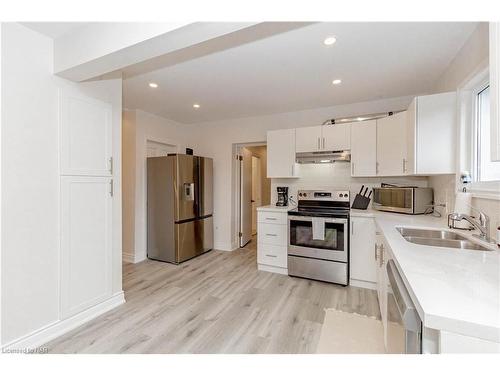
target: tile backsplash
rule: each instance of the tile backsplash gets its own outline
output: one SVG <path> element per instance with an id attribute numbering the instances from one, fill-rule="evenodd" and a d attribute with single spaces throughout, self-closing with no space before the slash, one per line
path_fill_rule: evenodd
<path id="1" fill-rule="evenodd" d="M 428 186 L 428 177 L 351 177 L 350 163 L 344 162 L 338 162 L 329 164 L 303 164 L 298 166 L 299 170 L 299 178 L 295 179 L 272 179 L 271 188 L 271 204 L 275 204 L 277 199 L 276 186 L 289 186 L 289 196 L 296 200 L 298 190 L 304 189 L 329 190 L 327 189 L 349 190 L 351 197 L 351 203 L 356 193 L 358 193 L 362 185 L 370 187 L 379 187 L 382 182 L 403 185 L 426 187 Z"/>

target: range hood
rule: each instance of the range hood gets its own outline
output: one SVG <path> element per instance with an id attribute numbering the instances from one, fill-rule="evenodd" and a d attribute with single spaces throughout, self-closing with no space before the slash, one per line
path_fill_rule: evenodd
<path id="1" fill-rule="evenodd" d="M 296 153 L 296 162 L 300 164 L 313 164 L 315 163 L 320 164 L 327 163 L 331 163 L 339 161 L 344 162 L 350 162 L 351 158 L 350 150 L 344 150 L 342 151 L 328 151 L 308 152 Z"/>

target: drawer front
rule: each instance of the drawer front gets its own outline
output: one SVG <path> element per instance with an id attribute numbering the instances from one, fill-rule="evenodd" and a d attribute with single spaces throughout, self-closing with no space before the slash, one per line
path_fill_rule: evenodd
<path id="1" fill-rule="evenodd" d="M 275 224 L 286 225 L 287 223 L 287 213 L 274 212 L 266 211 L 258 211 L 258 222 L 261 223 L 266 223 Z"/>
<path id="2" fill-rule="evenodd" d="M 281 246 L 287 246 L 287 225 L 281 225 L 262 223 L 258 223 L 257 235 L 258 237 L 258 243 L 268 244 L 272 245 Z"/>
<path id="3" fill-rule="evenodd" d="M 287 268 L 287 248 L 283 246 L 278 246 L 258 243 L 257 257 L 257 262 L 260 264 L 278 267 Z"/>

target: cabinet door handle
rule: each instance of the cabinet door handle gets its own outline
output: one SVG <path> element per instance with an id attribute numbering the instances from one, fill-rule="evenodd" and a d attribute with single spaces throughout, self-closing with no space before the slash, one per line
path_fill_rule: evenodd
<path id="1" fill-rule="evenodd" d="M 402 159 L 403 169 L 403 173 L 406 173 L 406 159 L 404 158 Z"/>
<path id="2" fill-rule="evenodd" d="M 277 258 L 277 257 L 278 256 L 274 255 L 265 254 L 266 257 Z"/>
<path id="3" fill-rule="evenodd" d="M 114 195 L 114 186 L 113 179 L 111 179 L 110 182 L 110 192 L 109 192 L 111 197 L 115 196 Z"/>
<path id="4" fill-rule="evenodd" d="M 323 137 L 322 140 L 322 148 L 325 149 L 325 137 Z"/>
<path id="5" fill-rule="evenodd" d="M 113 173 L 113 157 L 110 157 L 109 160 L 109 169 L 111 176 Z"/>
<path id="6" fill-rule="evenodd" d="M 321 147 L 320 146 L 320 137 L 318 137 L 317 140 L 317 145 L 318 151 Z"/>
<path id="7" fill-rule="evenodd" d="M 274 234 L 266 233 L 266 236 L 270 236 L 275 237 L 278 235 L 276 234 Z"/>
<path id="8" fill-rule="evenodd" d="M 351 162 L 351 175 L 354 175 L 354 162 Z"/>
<path id="9" fill-rule="evenodd" d="M 379 172 L 379 162 L 376 162 L 376 174 L 380 173 Z"/>
<path id="10" fill-rule="evenodd" d="M 376 262 L 378 259 L 378 246 L 375 242 L 374 249 L 374 256 Z"/>
<path id="11" fill-rule="evenodd" d="M 353 237 L 354 233 L 354 223 L 355 222 L 351 221 L 351 234 Z"/>
<path id="12" fill-rule="evenodd" d="M 264 218 L 267 220 L 273 220 L 273 221 L 277 220 L 277 218 L 269 217 Z"/>

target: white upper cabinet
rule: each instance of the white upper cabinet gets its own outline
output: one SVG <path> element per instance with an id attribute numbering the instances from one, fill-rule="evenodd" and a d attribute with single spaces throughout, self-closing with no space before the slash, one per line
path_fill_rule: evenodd
<path id="1" fill-rule="evenodd" d="M 377 175 L 382 176 L 400 176 L 406 174 L 407 154 L 406 125 L 406 118 L 407 112 L 405 111 L 391 115 L 377 120 L 377 165 L 378 163 Z"/>
<path id="2" fill-rule="evenodd" d="M 325 151 L 336 151 L 351 150 L 351 131 L 350 133 L 351 123 L 340 123 L 342 124 L 326 125 L 322 127 L 323 147 Z"/>
<path id="3" fill-rule="evenodd" d="M 267 178 L 289 178 L 297 177 L 295 165 L 295 129 L 284 129 L 280 130 L 267 131 Z"/>
<path id="4" fill-rule="evenodd" d="M 377 153 L 376 149 L 377 145 L 377 124 L 376 120 L 368 120 L 355 123 L 351 123 L 351 176 L 355 177 L 366 176 L 376 176 L 376 163 Z"/>
<path id="5" fill-rule="evenodd" d="M 295 129 L 296 143 L 296 147 L 295 151 L 298 153 L 305 152 L 310 152 L 321 151 L 323 143 L 322 132 L 322 126 L 316 126 L 314 127 L 304 127 Z"/>
<path id="6" fill-rule="evenodd" d="M 80 96 L 77 92 L 62 91 L 60 94 L 61 168 L 61 175 L 78 175 L 109 176 L 112 172 L 112 108 L 110 104 L 84 96 Z"/>
<path id="7" fill-rule="evenodd" d="M 500 161 L 500 23 L 490 22 L 489 26 L 490 28 L 490 71 L 491 123 L 491 161 Z"/>
<path id="8" fill-rule="evenodd" d="M 456 123 L 456 117 L 457 105 L 455 92 L 437 94 L 417 97 L 412 101 L 407 113 L 407 174 L 423 175 L 446 174 L 455 173 Z"/>
<path id="9" fill-rule="evenodd" d="M 350 150 L 350 126 L 349 122 L 344 124 L 339 124 L 309 127 L 296 128 L 296 152 L 299 153 L 306 152 L 329 151 L 335 151 Z"/>

